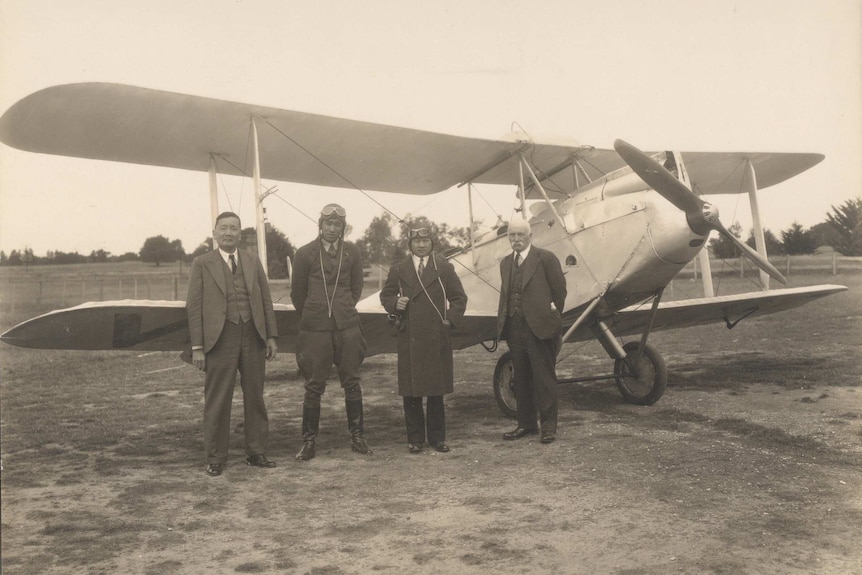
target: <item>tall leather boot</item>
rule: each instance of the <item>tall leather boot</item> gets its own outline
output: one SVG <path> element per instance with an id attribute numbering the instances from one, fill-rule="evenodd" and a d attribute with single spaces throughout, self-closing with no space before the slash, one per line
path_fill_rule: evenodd
<path id="1" fill-rule="evenodd" d="M 363 437 L 364 430 L 363 407 L 363 403 L 361 398 L 357 399 L 345 400 L 348 423 L 348 427 L 351 435 L 351 447 L 353 451 L 363 454 L 371 454 L 372 450 L 368 446 Z"/>
<path id="2" fill-rule="evenodd" d="M 315 440 L 318 433 L 319 425 L 320 407 L 315 407 L 303 406 L 302 432 L 303 444 L 301 449 L 295 456 L 296 460 L 301 461 L 307 461 L 315 457 L 316 453 L 315 448 Z"/>

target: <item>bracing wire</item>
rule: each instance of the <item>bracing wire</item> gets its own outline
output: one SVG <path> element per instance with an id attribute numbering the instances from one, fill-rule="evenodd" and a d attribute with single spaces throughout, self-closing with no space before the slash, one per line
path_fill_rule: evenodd
<path id="1" fill-rule="evenodd" d="M 404 222 L 402 218 L 371 196 L 364 190 L 355 184 L 342 174 L 323 160 L 317 156 L 294 139 L 274 125 L 267 119 L 261 118 L 264 122 L 281 135 L 295 145 L 346 183 L 352 188 L 360 192 L 377 205 L 396 219 L 400 223 Z"/>
<path id="2" fill-rule="evenodd" d="M 405 219 L 401 217 L 371 196 L 364 190 L 355 184 L 327 163 L 265 118 L 260 118 L 269 126 L 279 134 L 285 138 L 322 165 L 346 183 L 352 188 L 360 192 L 386 212 L 393 216 L 399 224 L 405 224 Z M 451 259 L 449 261 L 460 265 L 470 273 L 482 281 L 494 290 L 499 292 L 499 289 L 495 287 L 478 273 L 457 260 Z M 308 218 L 315 222 L 315 220 L 282 198 L 278 192 L 272 195 L 274 195 Z M 245 174 L 245 171 L 233 167 Z M 499 215 L 492 207 L 492 211 Z M 483 200 L 487 201 L 483 196 Z"/>

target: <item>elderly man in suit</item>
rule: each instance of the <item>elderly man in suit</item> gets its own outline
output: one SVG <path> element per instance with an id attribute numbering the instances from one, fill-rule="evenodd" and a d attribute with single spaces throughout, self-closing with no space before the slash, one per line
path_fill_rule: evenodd
<path id="1" fill-rule="evenodd" d="M 463 316 L 466 308 L 467 296 L 452 264 L 433 253 L 432 233 L 429 228 L 409 229 L 407 241 L 412 255 L 390 268 L 386 282 L 380 293 L 380 300 L 386 311 L 400 318 L 398 325 L 398 391 L 403 400 L 409 452 L 415 454 L 422 453 L 427 433 L 428 444 L 438 452 L 445 453 L 450 450 L 445 441 L 445 417 L 443 395 L 454 392 L 453 355 L 450 339 L 450 332 Z M 423 397 L 427 397 L 427 417 L 423 411 Z"/>
<path id="2" fill-rule="evenodd" d="M 364 454 L 372 453 L 364 438 L 363 402 L 359 369 L 363 361 L 366 348 L 356 304 L 360 299 L 364 283 L 362 262 L 358 248 L 343 238 L 346 228 L 346 211 L 339 204 L 328 204 L 322 208 L 318 223 L 319 237 L 299 248 L 295 254 L 291 290 L 291 298 L 300 318 L 297 350 L 299 367 L 306 380 L 303 404 L 302 429 L 303 446 L 296 456 L 298 461 L 307 461 L 316 456 L 315 440 L 318 434 L 321 400 L 332 365 L 336 365 L 344 396 L 352 450 Z"/>
<path id="3" fill-rule="evenodd" d="M 559 259 L 551 252 L 531 245 L 531 225 L 520 217 L 511 219 L 508 229 L 508 238 L 514 252 L 502 259 L 500 265 L 502 282 L 498 311 L 498 339 L 505 339 L 512 354 L 515 397 L 517 401 L 517 428 L 503 435 L 503 440 L 515 440 L 538 433 L 536 414 L 538 410 L 541 427 L 541 443 L 552 443 L 556 438 L 558 401 L 555 366 L 562 330 L 561 315 L 567 293 L 566 284 Z"/>
<path id="4" fill-rule="evenodd" d="M 272 360 L 276 355 L 277 326 L 268 282 L 261 263 L 253 254 L 238 248 L 241 232 L 240 217 L 231 211 L 217 215 L 213 236 L 218 246 L 216 250 L 195 258 L 191 268 L 187 299 L 187 310 L 193 365 L 205 372 L 204 439 L 208 476 L 219 476 L 226 464 L 229 440 L 231 407 L 237 370 L 240 374 L 243 397 L 246 464 L 269 469 L 277 464 L 266 458 L 265 449 L 268 432 L 268 418 L 263 396 L 266 360 Z"/>

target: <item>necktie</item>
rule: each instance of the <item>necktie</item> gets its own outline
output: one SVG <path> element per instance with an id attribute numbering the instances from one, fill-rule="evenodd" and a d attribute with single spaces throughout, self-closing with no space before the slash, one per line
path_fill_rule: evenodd
<path id="1" fill-rule="evenodd" d="M 420 259 L 418 267 L 418 274 L 420 277 L 423 273 L 425 268 L 424 263 L 424 257 L 420 257 Z"/>
<path id="2" fill-rule="evenodd" d="M 335 247 L 334 244 L 330 244 L 328 248 L 327 252 L 330 257 L 335 258 L 337 252 Z"/>
<path id="3" fill-rule="evenodd" d="M 237 269 L 237 266 L 234 254 L 230 254 L 229 257 L 231 270 L 233 274 L 235 274 Z"/>
<path id="4" fill-rule="evenodd" d="M 515 262 L 515 266 L 516 268 L 520 267 L 521 263 L 521 257 L 520 252 L 516 252 Z"/>

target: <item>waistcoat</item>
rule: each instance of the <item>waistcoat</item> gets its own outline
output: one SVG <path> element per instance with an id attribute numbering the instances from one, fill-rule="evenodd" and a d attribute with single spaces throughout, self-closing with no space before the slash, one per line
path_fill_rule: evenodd
<path id="1" fill-rule="evenodd" d="M 511 278 L 511 287 L 508 300 L 508 314 L 510 317 L 516 315 L 523 315 L 521 306 L 522 284 L 522 272 L 524 265 L 523 260 L 520 266 L 515 267 L 513 262 L 513 266 Z"/>
<path id="2" fill-rule="evenodd" d="M 231 273 L 230 269 L 223 260 L 223 270 L 225 274 L 227 309 L 226 320 L 235 324 L 251 320 L 251 309 L 248 290 L 245 281 L 243 269 L 240 263 L 240 259 L 237 253 L 237 270 L 235 274 Z"/>

